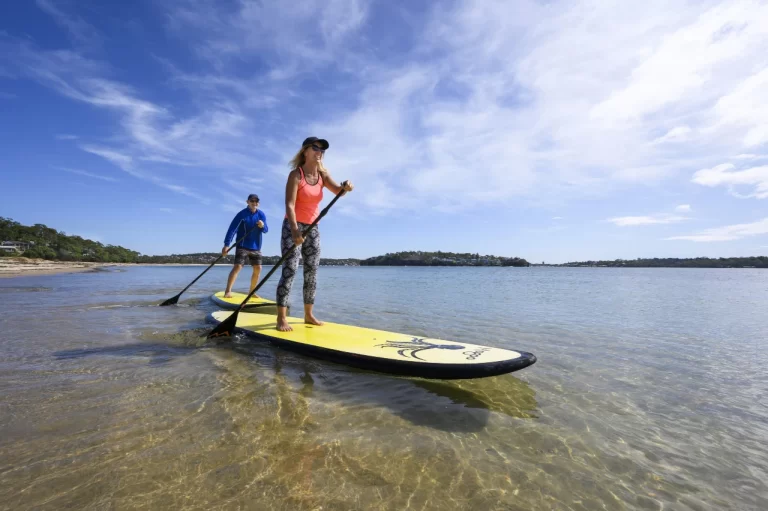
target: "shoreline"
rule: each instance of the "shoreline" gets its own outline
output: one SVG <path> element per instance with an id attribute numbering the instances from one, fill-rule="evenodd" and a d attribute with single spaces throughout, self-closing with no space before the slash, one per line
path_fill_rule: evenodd
<path id="1" fill-rule="evenodd" d="M 52 261 L 41 259 L 31 259 L 20 257 L 14 258 L 4 258 L 0 259 L 0 278 L 6 278 L 26 276 L 47 275 L 51 275 L 65 273 L 76 273 L 94 271 L 100 267 L 107 266 L 103 263 L 82 262 Z"/>
<path id="2" fill-rule="evenodd" d="M 130 266 L 208 266 L 200 263 L 187 264 L 179 263 L 113 263 L 70 261 L 55 261 L 40 259 L 33 259 L 21 257 L 5 257 L 0 259 L 0 278 L 9 278 L 29 276 L 40 276 L 73 273 L 94 272 L 104 268 Z"/>
<path id="3" fill-rule="evenodd" d="M 2 257 L 0 261 L 0 279 L 29 276 L 40 276 L 73 273 L 95 272 L 110 267 L 138 266 L 151 267 L 196 267 L 204 267 L 209 265 L 202 263 L 115 263 L 68 261 L 55 261 L 40 259 L 32 259 L 21 257 Z M 530 265 L 534 267 L 594 268 L 602 266 L 570 266 L 548 265 Z M 393 265 L 364 265 L 376 267 L 441 267 L 439 266 Z M 696 269 L 695 267 L 637 267 L 629 266 L 620 268 L 663 268 Z M 699 269 L 741 269 L 737 267 L 731 268 L 703 267 Z M 471 266 L 466 267 L 481 267 L 492 268 L 497 266 Z M 227 263 L 222 263 L 215 266 L 232 266 Z M 348 266 L 346 265 L 324 265 L 328 266 Z M 617 268 L 617 267 L 606 266 L 606 268 Z M 457 266 L 444 266 L 448 267 L 459 267 Z"/>
<path id="4" fill-rule="evenodd" d="M 209 265 L 201 263 L 114 263 L 71 261 L 54 261 L 42 259 L 35 259 L 20 257 L 2 257 L 0 261 L 0 279 L 27 276 L 39 276 L 72 273 L 92 272 L 111 267 L 140 266 L 195 266 L 204 267 Z"/>

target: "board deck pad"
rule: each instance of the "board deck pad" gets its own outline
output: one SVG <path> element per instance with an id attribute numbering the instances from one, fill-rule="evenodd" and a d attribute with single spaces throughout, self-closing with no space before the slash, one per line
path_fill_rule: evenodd
<path id="1" fill-rule="evenodd" d="M 236 292 L 232 292 L 232 297 L 228 298 L 224 297 L 224 291 L 219 291 L 211 296 L 211 300 L 220 307 L 230 310 L 236 310 L 247 296 L 247 294 Z M 257 298 L 251 297 L 247 303 L 243 310 L 257 311 L 266 314 L 277 314 L 277 306 L 276 302 L 261 297 Z"/>
<path id="2" fill-rule="evenodd" d="M 535 363 L 536 357 L 531 353 L 462 342 L 439 339 L 327 322 L 321 326 L 305 324 L 303 318 L 288 317 L 293 332 L 276 331 L 276 317 L 268 314 L 240 312 L 235 330 L 285 348 L 341 363 L 384 372 L 445 379 L 485 377 L 517 371 Z M 217 311 L 209 315 L 209 320 L 218 323 L 228 318 L 232 313 L 228 311 Z"/>

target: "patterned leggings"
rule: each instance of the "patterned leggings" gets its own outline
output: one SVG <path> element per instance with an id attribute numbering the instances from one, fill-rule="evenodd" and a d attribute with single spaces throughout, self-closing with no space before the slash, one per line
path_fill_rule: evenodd
<path id="1" fill-rule="evenodd" d="M 304 282 L 303 287 L 304 304 L 314 304 L 317 280 L 317 270 L 320 260 L 320 234 L 316 225 L 306 237 L 300 248 L 303 261 Z M 285 260 L 282 267 L 282 273 L 277 289 L 277 305 L 283 307 L 287 307 L 293 281 L 298 269 L 299 259 L 299 247 L 295 247 L 290 255 Z M 282 227 L 281 242 L 281 252 L 283 256 L 293 244 L 292 235 L 288 219 L 284 219 Z M 299 223 L 298 225 L 301 232 L 310 224 Z"/>

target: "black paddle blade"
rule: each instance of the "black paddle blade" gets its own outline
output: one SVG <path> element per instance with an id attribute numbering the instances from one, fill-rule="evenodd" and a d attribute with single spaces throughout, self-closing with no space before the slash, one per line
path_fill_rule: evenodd
<path id="1" fill-rule="evenodd" d="M 239 310 L 235 310 L 232 315 L 218 325 L 208 333 L 207 337 L 208 339 L 215 338 L 221 338 L 232 337 L 236 324 Z"/>
<path id="2" fill-rule="evenodd" d="M 173 297 L 166 300 L 159 305 L 161 306 L 173 305 L 178 302 L 180 295 L 177 295 Z"/>

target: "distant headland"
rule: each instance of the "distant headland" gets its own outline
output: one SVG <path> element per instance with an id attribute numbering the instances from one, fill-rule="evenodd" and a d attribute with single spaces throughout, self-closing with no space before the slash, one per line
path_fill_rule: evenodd
<path id="1" fill-rule="evenodd" d="M 221 256 L 219 252 L 162 255 L 150 256 L 120 246 L 108 245 L 61 232 L 42 224 L 26 226 L 7 218 L 0 217 L 0 256 L 87 263 L 178 264 L 210 264 Z M 326 266 L 486 266 L 509 267 L 547 266 L 558 267 L 658 267 L 685 268 L 768 268 L 768 256 L 720 258 L 650 258 L 626 260 L 569 262 L 561 264 L 533 264 L 522 258 L 468 253 L 413 251 L 403 251 L 363 259 L 349 258 L 322 258 L 320 264 Z M 275 255 L 263 257 L 263 265 L 276 264 L 281 257 Z M 219 264 L 233 264 L 233 254 L 220 259 Z"/>

